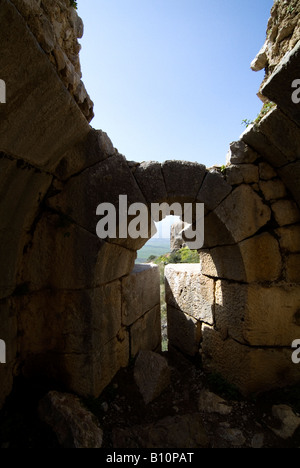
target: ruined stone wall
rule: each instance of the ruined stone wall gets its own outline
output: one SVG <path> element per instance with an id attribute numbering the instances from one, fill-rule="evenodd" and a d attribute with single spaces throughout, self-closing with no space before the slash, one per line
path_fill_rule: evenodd
<path id="1" fill-rule="evenodd" d="M 206 369 L 219 372 L 247 393 L 300 380 L 300 369 L 291 362 L 291 342 L 300 338 L 299 310 L 300 198 L 299 168 L 300 118 L 298 108 L 291 100 L 289 80 L 300 77 L 298 47 L 268 80 L 262 92 L 279 105 L 256 125 L 248 128 L 239 141 L 232 144 L 226 171 L 206 169 L 204 165 L 178 161 L 130 163 L 116 151 L 106 133 L 92 129 L 53 60 L 55 50 L 46 50 L 26 15 L 37 8 L 42 8 L 41 23 L 52 17 L 50 2 L 22 2 L 31 8 L 22 14 L 19 2 L 0 0 L 0 48 L 1 78 L 7 83 L 7 104 L 1 109 L 0 146 L 0 319 L 0 338 L 7 343 L 7 364 L 0 366 L 0 406 L 10 392 L 16 375 L 45 376 L 56 380 L 67 389 L 83 395 L 98 396 L 118 371 L 142 348 L 159 349 L 159 281 L 157 269 L 150 267 L 133 270 L 137 252 L 147 239 L 122 239 L 100 240 L 96 234 L 96 207 L 103 202 L 110 202 L 118 209 L 119 195 L 128 195 L 128 205 L 140 202 L 150 207 L 151 203 L 172 202 L 204 203 L 206 208 L 204 249 L 201 253 L 201 272 L 168 271 L 170 290 L 168 294 L 171 343 L 189 354 L 201 352 Z M 66 2 L 52 2 L 58 23 L 63 11 L 71 13 Z M 172 286 L 173 274 L 182 279 L 184 287 L 177 290 Z M 64 41 L 57 41 L 67 57 Z M 185 321 L 190 323 L 185 334 Z"/>

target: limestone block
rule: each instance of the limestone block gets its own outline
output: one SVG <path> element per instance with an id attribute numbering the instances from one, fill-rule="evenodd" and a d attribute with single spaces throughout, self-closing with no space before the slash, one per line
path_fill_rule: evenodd
<path id="1" fill-rule="evenodd" d="M 295 283 L 300 283 L 300 254 L 293 254 L 295 255 L 291 255 L 287 258 L 286 267 L 286 279 L 288 282 Z"/>
<path id="2" fill-rule="evenodd" d="M 300 57 L 300 46 L 298 42 L 294 49 L 287 53 L 265 84 L 262 89 L 262 94 L 278 104 L 278 107 L 283 110 L 286 115 L 287 115 L 299 125 L 300 121 L 300 113 L 299 106 L 293 102 L 292 97 L 293 90 L 292 83 L 299 78 L 300 74 L 299 55 Z"/>
<path id="3" fill-rule="evenodd" d="M 119 278 L 127 274 L 133 269 L 136 253 L 117 245 L 102 241 L 84 229 L 70 222 L 67 218 L 57 215 L 45 214 L 37 225 L 32 242 L 32 246 L 24 258 L 21 283 L 26 283 L 32 291 L 46 288 L 65 289 L 84 289 L 96 287 Z"/>
<path id="4" fill-rule="evenodd" d="M 142 264 L 144 265 L 136 265 L 130 275 L 122 279 L 122 323 L 127 326 L 133 323 L 147 312 L 153 309 L 155 306 L 160 305 L 160 276 L 158 267 L 155 265 Z"/>
<path id="5" fill-rule="evenodd" d="M 62 158 L 55 171 L 55 175 L 60 179 L 65 180 L 71 177 L 72 175 L 77 174 L 99 162 L 103 161 L 109 157 L 115 155 L 116 151 L 111 141 L 104 131 L 91 129 L 85 138 L 76 145 L 67 151 Z"/>
<path id="6" fill-rule="evenodd" d="M 239 247 L 236 245 L 231 246 L 217 247 L 210 250 L 206 250 L 200 251 L 200 257 L 201 273 L 204 275 L 215 278 L 224 278 L 236 281 L 245 282 L 247 278 L 244 264 Z"/>
<path id="7" fill-rule="evenodd" d="M 163 175 L 166 186 L 169 201 L 181 201 L 192 202 L 195 200 L 206 174 L 206 169 L 204 165 L 183 161 L 167 161 L 162 165 Z"/>
<path id="8" fill-rule="evenodd" d="M 262 181 L 259 183 L 259 187 L 263 194 L 265 199 L 269 201 L 272 200 L 276 200 L 284 198 L 287 196 L 287 191 L 285 186 L 281 180 L 277 179 L 276 180 Z"/>
<path id="9" fill-rule="evenodd" d="M 290 225 L 300 222 L 300 212 L 295 202 L 288 200 L 281 200 L 272 204 L 272 210 L 274 214 L 276 220 L 279 226 L 283 226 Z"/>
<path id="10" fill-rule="evenodd" d="M 20 161 L 9 160 L 0 154 L 0 197 L 2 201 L 0 208 L 0 231 L 1 235 L 0 250 L 0 261 L 2 266 L 0 274 L 0 298 L 8 296 L 13 292 L 16 286 L 16 279 L 25 244 L 29 241 L 29 233 L 37 215 L 39 206 L 51 184 L 52 177 L 43 173 L 39 173 L 33 168 Z"/>
<path id="11" fill-rule="evenodd" d="M 177 349 L 190 356 L 194 356 L 198 353 L 202 336 L 201 329 L 201 322 L 186 314 L 183 311 L 168 304 L 167 306 L 168 320 L 168 334 L 169 346 L 175 347 Z"/>
<path id="12" fill-rule="evenodd" d="M 275 281 L 280 278 L 282 271 L 282 261 L 278 241 L 270 234 L 265 233 L 251 238 L 240 243 L 239 246 L 244 265 L 247 282 L 254 282 Z"/>
<path id="13" fill-rule="evenodd" d="M 121 225 L 126 228 L 134 216 L 125 216 L 125 212 L 128 207 L 135 203 L 141 203 L 147 207 L 146 201 L 139 188 L 135 179 L 129 168 L 126 160 L 122 155 L 116 154 L 93 166 L 87 169 L 78 175 L 71 178 L 67 183 L 63 191 L 59 194 L 49 199 L 48 202 L 49 206 L 59 212 L 67 215 L 78 224 L 94 234 L 96 234 L 96 226 L 102 217 L 96 215 L 97 208 L 100 204 L 109 203 L 115 207 L 117 218 L 117 227 Z M 148 228 L 144 238 L 133 239 L 127 236 L 123 239 L 118 239 L 112 238 L 111 241 L 127 247 L 133 250 L 141 248 L 149 237 L 150 230 Z M 127 203 L 124 210 L 121 207 L 121 215 L 126 217 L 123 224 L 119 217 L 120 205 L 120 195 L 127 196 Z M 149 212 L 149 228 L 151 217 Z"/>
<path id="14" fill-rule="evenodd" d="M 1 4 L 0 21 L 3 26 L 0 30 L 2 79 L 7 83 L 7 103 L 5 107 L 5 117 L 2 121 L 0 131 L 1 151 L 15 155 L 32 164 L 49 171 L 53 169 L 67 149 L 71 147 L 85 137 L 90 131 L 89 125 L 75 101 L 58 76 L 55 69 L 33 35 L 22 17 L 9 0 L 2 0 Z"/>
<path id="15" fill-rule="evenodd" d="M 271 216 L 270 208 L 264 204 L 260 197 L 247 185 L 242 185 L 237 188 L 216 208 L 215 213 L 225 225 L 237 243 L 238 242 L 253 235 L 270 220 Z"/>
<path id="16" fill-rule="evenodd" d="M 286 251 L 293 253 L 295 253 L 300 252 L 300 226 L 296 225 L 295 226 L 283 227 L 276 230 L 276 233 L 279 237 L 280 247 Z"/>
<path id="17" fill-rule="evenodd" d="M 146 405 L 154 400 L 169 386 L 170 382 L 171 373 L 166 359 L 158 354 L 148 351 L 141 351 L 135 363 L 134 374 L 135 381 L 142 395 Z"/>
<path id="18" fill-rule="evenodd" d="M 210 372 L 216 372 L 220 374 L 229 382 L 237 386 L 243 394 L 248 395 L 252 393 L 267 391 L 271 389 L 283 387 L 294 384 L 299 383 L 300 377 L 298 366 L 292 363 L 291 356 L 291 350 L 282 348 L 252 348 L 241 344 L 231 339 L 223 340 L 221 334 L 217 332 L 212 328 L 206 325 L 203 328 L 202 356 L 204 368 Z"/>
<path id="19" fill-rule="evenodd" d="M 229 154 L 228 152 L 227 159 L 228 163 L 235 165 L 236 164 L 250 164 L 254 163 L 258 158 L 260 156 L 242 140 L 240 140 L 230 144 Z"/>
<path id="20" fill-rule="evenodd" d="M 136 321 L 130 328 L 131 357 L 133 358 L 137 355 L 140 350 L 148 350 L 157 352 L 161 351 L 161 321 L 160 306 L 158 305 Z"/>
<path id="21" fill-rule="evenodd" d="M 134 174 L 138 184 L 148 203 L 159 203 L 166 202 L 168 198 L 167 192 L 163 176 L 161 164 L 157 162 L 151 161 L 149 162 L 144 162 L 138 166 Z"/>
<path id="22" fill-rule="evenodd" d="M 272 166 L 265 162 L 263 162 L 259 164 L 259 175 L 261 180 L 270 180 L 276 177 L 277 177 L 277 173 Z"/>
<path id="23" fill-rule="evenodd" d="M 232 165 L 226 168 L 226 179 L 229 185 L 239 185 L 243 183 L 249 184 L 253 183 L 257 183 L 259 180 L 259 170 L 257 166 L 249 164 L 242 164 L 238 165 Z"/>
<path id="24" fill-rule="evenodd" d="M 232 190 L 232 188 L 225 180 L 223 176 L 220 172 L 216 171 L 208 172 L 205 178 L 197 197 L 197 201 L 205 204 L 205 208 L 210 210 L 214 210 L 229 194 Z"/>
<path id="25" fill-rule="evenodd" d="M 293 196 L 298 205 L 299 208 L 300 206 L 300 161 L 298 161 L 298 162 L 290 164 L 279 170 L 280 177 L 281 177 L 284 183 L 289 190 Z"/>
<path id="26" fill-rule="evenodd" d="M 214 212 L 210 212 L 205 218 L 204 223 L 204 236 L 205 238 L 203 248 L 205 249 L 218 246 L 235 244 L 235 241 L 230 233 L 224 224 L 217 216 Z"/>
<path id="27" fill-rule="evenodd" d="M 184 313 L 197 320 L 206 322 L 213 325 L 214 303 L 214 280 L 201 275 L 200 264 L 178 264 L 176 265 L 170 264 L 165 267 L 166 291 L 166 302 L 173 307 L 179 309 Z"/>
<path id="28" fill-rule="evenodd" d="M 291 285 L 266 287 L 255 285 L 240 285 L 223 281 L 216 282 L 216 320 L 217 328 L 222 337 L 230 337 L 242 343 L 252 345 L 250 346 L 290 347 L 295 337 L 300 336 L 299 307 L 299 299 L 300 297 L 299 288 Z"/>
<path id="29" fill-rule="evenodd" d="M 268 162 L 272 166 L 276 168 L 284 165 L 289 162 L 285 155 L 282 151 L 272 144 L 268 137 L 261 132 L 258 125 L 252 125 L 247 128 L 241 137 L 246 144 L 250 146 Z M 266 119 L 269 117 L 265 117 Z"/>

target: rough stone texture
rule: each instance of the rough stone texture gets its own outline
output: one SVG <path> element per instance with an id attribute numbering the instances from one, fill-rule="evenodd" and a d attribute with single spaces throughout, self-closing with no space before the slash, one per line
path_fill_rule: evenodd
<path id="1" fill-rule="evenodd" d="M 213 325 L 214 301 L 214 280 L 201 275 L 200 264 L 194 264 L 174 265 L 170 264 L 165 267 L 166 291 L 166 303 L 180 310 L 184 313 L 197 320 L 206 322 Z"/>
<path id="2" fill-rule="evenodd" d="M 141 350 L 135 364 L 134 375 L 135 381 L 141 393 L 146 405 L 154 400 L 168 387 L 171 382 L 170 378 L 171 374 L 170 369 L 166 360 L 166 359 L 158 354 L 149 351 Z"/>
<path id="3" fill-rule="evenodd" d="M 168 336 L 169 346 L 173 347 L 190 356 L 195 356 L 199 351 L 202 336 L 201 329 L 201 322 L 186 314 L 181 310 L 172 306 L 167 303 L 168 325 Z"/>
<path id="4" fill-rule="evenodd" d="M 281 438 L 286 440 L 292 437 L 296 431 L 300 426 L 300 417 L 295 415 L 294 411 L 289 406 L 285 405 L 277 405 L 272 407 L 272 413 L 275 418 L 280 421 L 281 425 L 281 429 L 276 429 L 272 428 L 273 432 Z"/>
<path id="5" fill-rule="evenodd" d="M 296 225 L 297 226 L 292 226 L 280 228 L 276 230 L 276 234 L 279 236 L 279 240 L 281 248 L 286 251 L 293 253 L 295 253 L 300 252 L 300 226 Z"/>
<path id="6" fill-rule="evenodd" d="M 269 164 L 265 162 L 263 162 L 259 164 L 259 175 L 261 180 L 266 181 L 270 180 L 276 177 L 277 177 L 277 173 L 273 167 Z"/>
<path id="7" fill-rule="evenodd" d="M 231 233 L 236 242 L 238 242 L 249 237 L 255 233 L 270 220 L 271 214 L 269 207 L 265 205 L 260 197 L 247 185 L 242 185 L 233 191 L 219 206 L 215 211 L 220 220 L 225 224 L 227 228 Z"/>
<path id="8" fill-rule="evenodd" d="M 168 200 L 184 201 L 191 202 L 195 201 L 197 195 L 200 189 L 206 173 L 206 167 L 197 163 L 189 163 L 182 161 L 167 161 L 162 165 L 163 175 L 168 195 Z M 180 196 L 181 200 L 177 200 Z"/>
<path id="9" fill-rule="evenodd" d="M 200 412 L 209 413 L 215 413 L 223 415 L 228 415 L 232 413 L 232 409 L 225 400 L 221 398 L 213 393 L 207 390 L 203 390 L 200 394 L 198 403 L 198 407 Z"/>
<path id="10" fill-rule="evenodd" d="M 291 362 L 291 349 L 277 348 L 252 348 L 241 344 L 231 339 L 223 339 L 222 335 L 209 326 L 205 325 L 203 329 L 203 337 L 202 352 L 204 368 L 208 371 L 220 373 L 225 379 L 234 384 L 246 395 L 257 392 L 267 391 L 273 388 L 279 388 L 295 383 L 299 383 L 299 368 Z"/>
<path id="11" fill-rule="evenodd" d="M 241 164 L 237 165 L 233 165 L 229 166 L 226 170 L 226 178 L 227 182 L 231 185 L 239 185 L 243 183 L 249 184 L 253 183 L 257 183 L 259 180 L 259 170 L 257 166 L 249 164 Z"/>
<path id="12" fill-rule="evenodd" d="M 63 289 L 83 289 L 96 287 L 126 275 L 133 269 L 136 253 L 110 243 L 102 241 L 92 234 L 71 222 L 67 218 L 57 215 L 45 214 L 38 224 L 32 241 L 32 245 L 27 254 L 23 269 L 21 284 L 28 284 L 30 289 L 37 290 L 46 288 Z"/>
<path id="13" fill-rule="evenodd" d="M 264 181 L 259 182 L 259 187 L 263 194 L 265 199 L 270 201 L 271 200 L 275 200 L 284 198 L 287 196 L 287 192 L 286 187 L 281 180 L 277 179 L 274 180 Z"/>
<path id="14" fill-rule="evenodd" d="M 7 103 L 5 107 L 5 117 L 2 121 L 0 132 L 0 150 L 23 159 L 33 164 L 51 171 L 66 150 L 84 138 L 90 130 L 88 123 L 69 92 L 58 77 L 56 71 L 39 45 L 14 6 L 7 0 L 1 0 L 0 15 L 0 21 L 2 25 L 9 25 L 9 27 L 1 28 L 0 35 L 1 48 L 0 59 L 2 66 L 1 78 L 7 83 Z"/>
<path id="15" fill-rule="evenodd" d="M 300 206 L 300 163 L 298 160 L 298 162 L 290 164 L 279 170 L 280 177 L 281 177 L 284 183 L 291 193 L 296 201 L 298 205 L 299 208 Z"/>
<path id="16" fill-rule="evenodd" d="M 290 225 L 300 222 L 300 212 L 295 202 L 288 200 L 281 200 L 272 204 L 272 210 L 274 214 L 276 220 L 279 226 L 283 226 Z"/>
<path id="17" fill-rule="evenodd" d="M 228 336 L 242 343 L 248 344 L 252 346 L 289 347 L 295 338 L 300 332 L 300 326 L 298 318 L 299 312 L 299 299 L 300 295 L 299 288 L 295 286 L 275 286 L 271 287 L 240 285 L 223 281 L 217 281 L 216 286 L 216 310 L 215 312 L 217 328 L 221 336 L 225 338 Z"/>
<path id="18" fill-rule="evenodd" d="M 286 279 L 288 282 L 295 283 L 300 283 L 300 254 L 295 254 L 289 256 L 286 263 Z"/>
<path id="19" fill-rule="evenodd" d="M 133 358 L 137 355 L 140 350 L 148 350 L 157 352 L 161 352 L 161 343 L 162 339 L 161 334 L 161 316 L 160 307 L 161 306 L 157 305 L 134 323 L 130 329 L 130 341 L 131 357 Z"/>
<path id="20" fill-rule="evenodd" d="M 245 143 L 243 140 L 239 140 L 230 144 L 230 148 L 228 153 L 227 156 L 227 162 L 230 164 L 251 164 L 255 162 L 258 158 L 260 156 L 251 148 L 247 145 Z"/>
<path id="21" fill-rule="evenodd" d="M 149 204 L 154 203 L 159 203 L 166 202 L 168 197 L 163 176 L 161 164 L 157 162 L 151 161 L 149 162 L 145 162 L 138 166 L 135 171 L 134 175 L 140 188 L 146 199 Z"/>
<path id="22" fill-rule="evenodd" d="M 200 257 L 201 273 L 204 275 L 215 278 L 223 278 L 241 282 L 245 282 L 247 278 L 244 264 L 239 247 L 235 245 L 231 246 L 217 247 L 210 250 L 206 250 L 200 251 Z"/>
<path id="23" fill-rule="evenodd" d="M 204 203 L 206 209 L 213 210 L 227 197 L 232 190 L 232 188 L 225 180 L 221 173 L 217 171 L 212 171 L 207 173 L 202 186 L 198 194 L 197 199 L 198 202 Z"/>
<path id="24" fill-rule="evenodd" d="M 170 245 L 170 251 L 172 252 L 177 251 L 184 247 L 185 243 L 183 239 L 183 231 L 186 226 L 188 226 L 187 223 L 181 222 L 183 221 L 178 221 L 171 226 Z"/>
<path id="25" fill-rule="evenodd" d="M 60 445 L 64 448 L 79 448 L 83 449 L 92 448 L 102 448 L 103 432 L 99 427 L 96 418 L 86 409 L 82 406 L 78 398 L 72 395 L 59 393 L 54 391 L 49 393 L 40 401 L 39 408 L 39 413 L 41 420 L 50 426 L 57 436 Z"/>
<path id="26" fill-rule="evenodd" d="M 164 449 L 177 449 L 208 448 L 209 446 L 209 440 L 203 426 L 202 418 L 200 414 L 193 414 L 189 415 L 179 415 L 172 417 L 168 417 L 153 424 L 146 426 L 138 426 L 126 429 L 114 429 L 114 448 L 141 448 Z"/>
<path id="27" fill-rule="evenodd" d="M 122 279 L 122 323 L 126 326 L 132 325 L 133 323 L 147 312 L 160 305 L 160 276 L 158 267 L 155 265 L 150 265 L 136 265 L 130 275 Z"/>
<path id="28" fill-rule="evenodd" d="M 205 217 L 204 222 L 205 231 L 204 236 L 205 237 L 204 242 L 203 248 L 205 249 L 218 246 L 235 244 L 235 240 L 233 238 L 231 234 L 226 227 L 220 220 L 217 215 L 213 211 Z"/>

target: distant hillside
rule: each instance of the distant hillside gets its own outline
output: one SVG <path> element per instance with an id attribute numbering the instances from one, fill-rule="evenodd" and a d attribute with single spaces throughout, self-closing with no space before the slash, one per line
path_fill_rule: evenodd
<path id="1" fill-rule="evenodd" d="M 136 263 L 146 263 L 150 256 L 152 256 L 159 257 L 169 252 L 170 250 L 170 239 L 160 239 L 154 238 L 150 240 L 149 240 L 145 246 L 140 250 L 138 252 L 138 257 L 136 261 Z"/>

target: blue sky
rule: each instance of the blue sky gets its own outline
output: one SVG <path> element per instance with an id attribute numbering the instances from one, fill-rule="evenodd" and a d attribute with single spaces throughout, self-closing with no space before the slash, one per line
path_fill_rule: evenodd
<path id="1" fill-rule="evenodd" d="M 207 165 L 224 164 L 230 142 L 238 139 L 243 130 L 241 123 L 243 119 L 253 119 L 259 112 L 262 105 L 256 95 L 265 72 L 253 73 L 250 68 L 250 63 L 265 41 L 267 24 L 273 0 L 131 0 L 78 0 L 78 11 L 85 24 L 85 34 L 81 40 L 82 50 L 80 55 L 84 82 L 95 105 L 95 117 L 91 125 L 107 132 L 117 149 L 130 160 L 141 161 L 174 159 L 196 161 Z"/>

